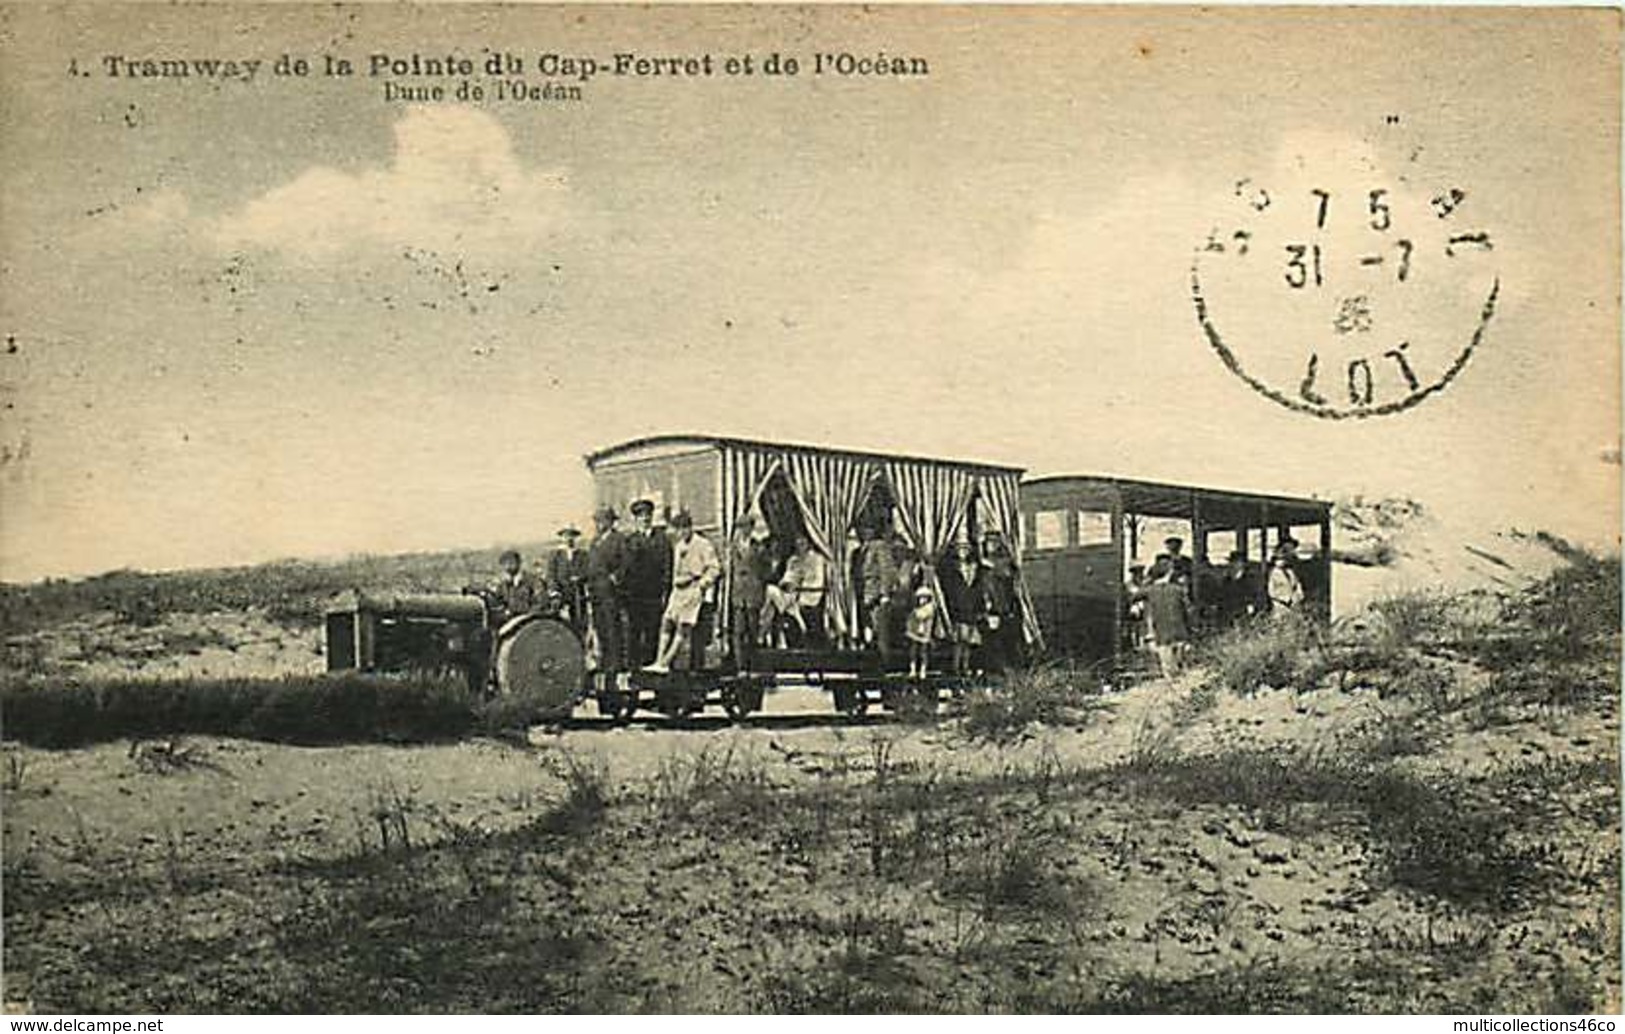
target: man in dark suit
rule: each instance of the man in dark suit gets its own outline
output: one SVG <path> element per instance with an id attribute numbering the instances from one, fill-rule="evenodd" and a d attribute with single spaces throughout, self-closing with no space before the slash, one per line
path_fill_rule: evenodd
<path id="1" fill-rule="evenodd" d="M 585 589 L 588 556 L 578 545 L 580 530 L 569 525 L 558 532 L 562 544 L 549 558 L 547 573 L 547 587 L 551 604 L 579 635 L 585 634 L 586 622 Z"/>
<path id="2" fill-rule="evenodd" d="M 490 586 L 489 594 L 497 609 L 496 623 L 500 624 L 514 617 L 538 610 L 542 595 L 532 578 L 524 572 L 522 557 L 517 551 L 507 550 L 502 553 L 499 559 L 502 576 Z"/>
<path id="3" fill-rule="evenodd" d="M 615 676 L 626 670 L 622 624 L 624 620 L 624 589 L 627 561 L 627 539 L 616 527 L 617 516 L 613 508 L 605 507 L 595 515 L 596 536 L 587 553 L 585 568 L 585 589 L 592 633 L 597 642 L 599 690 L 614 688 Z"/>
<path id="4" fill-rule="evenodd" d="M 653 526 L 654 503 L 640 498 L 629 507 L 634 520 L 634 528 L 627 538 L 627 566 L 624 603 L 627 617 L 627 659 L 630 667 L 637 668 L 653 663 L 658 652 L 661 621 L 671 584 L 673 550 L 669 539 L 663 531 Z"/>

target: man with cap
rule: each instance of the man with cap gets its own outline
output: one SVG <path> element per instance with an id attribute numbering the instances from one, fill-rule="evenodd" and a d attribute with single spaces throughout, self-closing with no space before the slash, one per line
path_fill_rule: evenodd
<path id="1" fill-rule="evenodd" d="M 597 643 L 599 691 L 614 688 L 615 676 L 626 670 L 622 627 L 624 619 L 624 588 L 627 558 L 626 537 L 616 527 L 617 517 L 614 508 L 605 506 L 595 514 L 596 535 L 587 552 L 585 564 L 585 592 L 591 632 Z"/>
<path id="2" fill-rule="evenodd" d="M 498 623 L 505 622 L 510 618 L 535 611 L 543 597 L 533 579 L 524 572 L 521 554 L 514 550 L 506 550 L 498 557 L 502 575 L 490 588 L 490 595 L 499 612 Z"/>
<path id="3" fill-rule="evenodd" d="M 638 499 L 629 508 L 634 520 L 634 528 L 627 538 L 627 565 L 624 602 L 627 619 L 627 659 L 630 667 L 642 667 L 653 663 L 658 652 L 661 624 L 671 583 L 673 556 L 671 543 L 665 532 L 653 526 L 654 503 L 646 499 Z"/>
<path id="4" fill-rule="evenodd" d="M 562 545 L 550 556 L 547 571 L 547 584 L 550 601 L 559 614 L 580 635 L 585 634 L 586 622 L 585 589 L 586 581 L 586 554 L 579 546 L 580 531 L 572 525 L 561 529 L 557 534 Z"/>
<path id="5" fill-rule="evenodd" d="M 1177 581 L 1188 589 L 1192 582 L 1194 572 L 1192 559 L 1183 553 L 1184 540 L 1177 536 L 1170 536 L 1164 540 L 1165 552 L 1156 557 L 1154 563 L 1159 564 L 1166 562 L 1166 566 L 1171 567 Z"/>

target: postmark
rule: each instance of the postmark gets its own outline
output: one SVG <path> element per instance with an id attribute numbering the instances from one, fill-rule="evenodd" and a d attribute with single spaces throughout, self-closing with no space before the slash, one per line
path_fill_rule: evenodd
<path id="1" fill-rule="evenodd" d="M 1502 292 L 1495 232 L 1474 219 L 1472 190 L 1457 181 L 1419 187 L 1407 175 L 1384 177 L 1368 164 L 1351 170 L 1302 169 L 1235 181 L 1219 221 L 1197 245 L 1190 271 L 1192 300 L 1205 340 L 1224 365 L 1257 393 L 1289 410 L 1328 420 L 1372 418 L 1402 413 L 1441 393 L 1455 381 L 1484 342 Z"/>

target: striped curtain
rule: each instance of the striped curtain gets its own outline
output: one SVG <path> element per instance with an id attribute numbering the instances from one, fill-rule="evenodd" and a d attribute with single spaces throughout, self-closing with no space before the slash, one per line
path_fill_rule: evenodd
<path id="1" fill-rule="evenodd" d="M 831 637 L 849 643 L 855 638 L 858 624 L 856 592 L 851 576 L 852 553 L 848 536 L 879 472 L 877 467 L 859 459 L 791 450 L 784 456 L 785 477 L 797 502 L 813 546 L 829 560 L 825 611 Z"/>
<path id="2" fill-rule="evenodd" d="M 1042 646 L 1042 634 L 1033 600 L 1020 567 L 1022 551 L 1022 531 L 1019 507 L 1019 477 L 1013 474 L 982 475 L 978 478 L 977 493 L 978 517 L 983 529 L 999 532 L 1010 549 L 1016 569 L 1016 589 L 1022 612 L 1024 638 L 1029 646 Z"/>
<path id="3" fill-rule="evenodd" d="M 977 480 L 972 474 L 956 468 L 931 464 L 887 462 L 885 475 L 894 497 L 899 530 L 922 561 L 924 583 L 932 589 L 936 605 L 938 635 L 946 635 L 950 628 L 943 592 L 937 576 L 937 565 L 946 550 L 965 527 L 969 509 L 977 488 Z"/>

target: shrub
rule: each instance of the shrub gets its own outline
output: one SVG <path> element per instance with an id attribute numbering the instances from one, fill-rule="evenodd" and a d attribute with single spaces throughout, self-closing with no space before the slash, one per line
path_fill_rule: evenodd
<path id="1" fill-rule="evenodd" d="M 1225 631 L 1205 644 L 1203 651 L 1213 679 L 1221 686 L 1238 695 L 1250 695 L 1265 687 L 1280 688 L 1308 687 L 1319 676 L 1322 651 L 1319 644 L 1318 631 L 1309 619 L 1295 617 L 1265 619 L 1247 623 Z"/>
<path id="2" fill-rule="evenodd" d="M 1450 598 L 1440 593 L 1423 591 L 1395 592 L 1371 602 L 1368 609 L 1378 617 L 1378 647 L 1389 652 L 1426 645 L 1436 640 L 1444 629 L 1451 604 Z"/>
<path id="3" fill-rule="evenodd" d="M 0 730 L 6 738 L 55 749 L 123 739 L 193 734 L 237 736 L 270 741 L 309 744 L 376 741 L 401 742 L 443 739 L 461 735 L 471 728 L 475 716 L 464 683 L 455 679 L 385 679 L 350 673 L 328 676 L 290 676 L 275 680 L 236 679 L 108 680 L 87 682 L 22 680 L 0 683 Z"/>
<path id="4" fill-rule="evenodd" d="M 1019 740 L 1032 725 L 1081 725 L 1101 706 L 1101 683 L 1098 674 L 1088 669 L 1062 665 L 1046 665 L 1012 671 L 1001 676 L 988 687 L 971 690 L 957 703 L 962 718 L 961 732 L 971 740 L 1003 743 Z"/>

